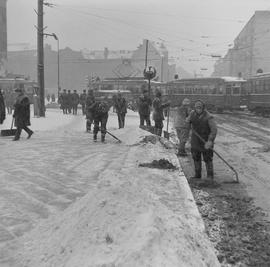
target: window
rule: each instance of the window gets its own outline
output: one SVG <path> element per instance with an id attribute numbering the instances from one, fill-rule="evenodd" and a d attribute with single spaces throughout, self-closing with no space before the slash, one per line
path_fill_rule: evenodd
<path id="1" fill-rule="evenodd" d="M 227 85 L 226 88 L 226 95 L 231 95 L 231 88 L 232 90 L 231 85 Z"/>

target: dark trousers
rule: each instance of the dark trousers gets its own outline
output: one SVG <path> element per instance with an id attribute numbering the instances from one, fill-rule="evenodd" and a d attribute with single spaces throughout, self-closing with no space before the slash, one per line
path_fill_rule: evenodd
<path id="1" fill-rule="evenodd" d="M 106 126 L 108 118 L 108 114 L 107 116 L 98 117 L 94 118 L 94 128 L 93 132 L 95 136 L 98 132 L 100 130 L 102 135 L 105 135 L 106 133 Z M 100 128 L 99 126 L 100 123 Z"/>
<path id="2" fill-rule="evenodd" d="M 81 104 L 82 106 L 82 114 L 85 115 L 86 114 L 85 109 L 85 104 Z"/>
<path id="3" fill-rule="evenodd" d="M 201 151 L 197 150 L 195 150 L 192 148 L 191 147 L 191 152 L 193 160 L 196 161 L 201 161 L 201 156 L 203 156 L 203 160 L 206 162 L 212 162 L 213 160 L 213 150 L 210 149 Z"/>
<path id="4" fill-rule="evenodd" d="M 17 127 L 14 139 L 19 139 L 22 131 L 22 129 L 26 131 L 24 132 L 27 132 L 29 136 L 30 135 L 34 132 L 26 126 L 23 127 Z"/>
<path id="5" fill-rule="evenodd" d="M 77 105 L 74 105 L 72 108 L 73 115 L 77 115 Z"/>
<path id="6" fill-rule="evenodd" d="M 161 120 L 155 120 L 155 134 L 159 136 L 161 136 L 162 135 L 163 121 Z"/>
<path id="7" fill-rule="evenodd" d="M 127 114 L 123 113 L 117 113 L 118 119 L 119 129 L 122 128 L 124 128 L 125 124 L 125 115 Z"/>
<path id="8" fill-rule="evenodd" d="M 144 121 L 146 121 L 146 125 L 149 126 L 151 126 L 150 115 L 150 114 L 147 115 L 143 114 L 139 114 L 140 118 L 140 126 L 144 126 Z"/>

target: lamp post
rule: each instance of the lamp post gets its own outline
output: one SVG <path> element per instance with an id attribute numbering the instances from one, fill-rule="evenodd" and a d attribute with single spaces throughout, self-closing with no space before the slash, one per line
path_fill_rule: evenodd
<path id="1" fill-rule="evenodd" d="M 56 34 L 54 33 L 50 34 L 44 33 L 45 36 L 52 36 L 57 42 L 57 78 L 58 94 L 58 100 L 59 98 L 61 86 L 60 88 L 60 60 L 59 45 L 59 40 Z"/>

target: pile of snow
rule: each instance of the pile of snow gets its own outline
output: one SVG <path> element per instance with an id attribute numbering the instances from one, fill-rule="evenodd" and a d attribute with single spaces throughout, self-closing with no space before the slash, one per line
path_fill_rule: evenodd
<path id="1" fill-rule="evenodd" d="M 8 246 L 6 252 L 13 260 L 11 266 L 44 267 L 53 266 L 62 267 L 105 267 L 120 266 L 140 267 L 147 266 L 155 267 L 202 266 L 220 266 L 205 232 L 204 226 L 196 206 L 185 177 L 181 171 L 178 160 L 173 149 L 166 149 L 160 140 L 154 144 L 150 142 L 141 142 L 147 133 L 136 126 L 131 126 L 123 129 L 111 129 L 123 142 L 119 146 L 123 147 L 126 154 L 124 161 L 113 165 L 101 172 L 96 179 L 96 183 L 85 196 L 79 199 L 65 210 L 42 221 L 30 232 Z M 165 158 L 179 169 L 172 171 L 139 167 L 140 163 L 153 162 L 151 161 Z M 109 146 L 115 147 L 115 144 L 100 145 L 100 150 L 105 158 L 112 155 Z M 91 161 L 92 165 L 99 164 L 101 156 L 95 162 Z"/>

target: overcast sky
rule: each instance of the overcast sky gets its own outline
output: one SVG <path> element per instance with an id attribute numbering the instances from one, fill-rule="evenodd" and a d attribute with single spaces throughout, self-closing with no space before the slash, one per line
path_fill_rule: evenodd
<path id="1" fill-rule="evenodd" d="M 87 48 L 91 50 L 103 50 L 105 46 L 112 50 L 125 49 L 134 51 L 144 38 L 157 42 L 163 41 L 169 51 L 169 55 L 176 64 L 180 65 L 190 72 L 202 72 L 206 74 L 211 73 L 214 59 L 206 55 L 213 54 L 220 54 L 224 56 L 238 34 L 252 16 L 256 10 L 270 10 L 270 0 L 136 0 L 132 1 L 127 0 L 46 0 L 45 1 L 56 5 L 52 8 L 45 7 L 44 24 L 47 33 L 56 33 L 60 41 L 60 48 L 69 47 L 76 50 Z M 32 46 L 36 46 L 36 33 L 37 17 L 34 11 L 37 7 L 37 0 L 8 0 L 8 41 L 10 50 L 15 48 L 17 43 L 28 43 Z M 53 49 L 56 49 L 56 41 L 51 38 L 46 38 L 45 43 L 51 44 Z M 209 70 L 200 70 L 205 68 Z"/>

